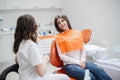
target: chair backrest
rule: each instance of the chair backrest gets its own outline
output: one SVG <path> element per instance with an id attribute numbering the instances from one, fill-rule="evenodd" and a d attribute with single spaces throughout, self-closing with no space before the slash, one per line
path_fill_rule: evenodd
<path id="1" fill-rule="evenodd" d="M 58 55 L 57 49 L 56 48 L 56 44 L 55 39 L 52 43 L 50 53 L 50 60 L 51 64 L 55 66 L 56 67 L 62 67 L 63 65 L 63 61 L 61 61 Z M 89 41 L 91 37 L 92 31 L 89 29 L 84 29 L 83 31 L 82 29 L 83 40 L 84 38 L 84 43 L 90 42 Z"/>
<path id="2" fill-rule="evenodd" d="M 0 76 L 0 80 L 6 80 L 6 78 L 8 74 L 8 73 L 13 72 L 19 73 L 18 72 L 19 65 L 18 64 L 14 64 L 8 67 L 2 72 Z"/>
<path id="3" fill-rule="evenodd" d="M 56 42 L 54 40 L 51 45 L 50 56 L 50 60 L 51 64 L 57 67 L 59 67 L 63 66 L 63 61 L 61 61 L 58 55 L 58 53 L 56 47 Z"/>

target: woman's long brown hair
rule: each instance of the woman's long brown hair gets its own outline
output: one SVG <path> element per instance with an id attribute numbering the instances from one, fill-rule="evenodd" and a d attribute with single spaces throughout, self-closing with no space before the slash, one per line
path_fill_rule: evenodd
<path id="1" fill-rule="evenodd" d="M 22 40 L 26 40 L 30 39 L 34 42 L 36 43 L 37 37 L 37 33 L 36 32 L 37 28 L 38 28 L 35 20 L 34 17 L 29 14 L 24 14 L 26 15 L 23 15 L 18 18 L 15 32 L 14 37 L 15 41 L 14 42 L 13 50 L 15 54 L 16 54 L 19 48 L 19 46 Z"/>

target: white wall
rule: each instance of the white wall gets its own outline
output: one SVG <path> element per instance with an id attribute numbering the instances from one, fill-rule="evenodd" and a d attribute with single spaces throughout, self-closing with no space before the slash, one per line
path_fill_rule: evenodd
<path id="1" fill-rule="evenodd" d="M 109 45 L 109 50 L 111 55 L 109 56 L 114 57 L 118 55 L 119 54 L 114 54 L 116 53 L 112 51 L 112 47 L 117 44 L 120 44 L 120 36 L 119 38 L 120 30 L 119 32 L 120 28 L 120 0 L 65 0 L 64 3 L 64 11 L 63 13 L 67 15 L 69 18 L 72 25 L 74 29 L 78 29 L 82 30 L 83 29 L 88 28 L 92 29 L 93 32 L 91 42 L 98 43 L 98 44 L 102 43 L 103 40 L 108 41 Z M 120 58 L 120 53 L 119 56 Z"/>

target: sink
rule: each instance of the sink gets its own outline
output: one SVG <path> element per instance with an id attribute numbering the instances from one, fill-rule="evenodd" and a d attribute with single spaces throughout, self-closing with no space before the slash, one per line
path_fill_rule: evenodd
<path id="1" fill-rule="evenodd" d="M 104 59 L 108 58 L 108 49 L 107 48 L 103 48 L 99 46 L 95 45 L 90 44 L 86 45 L 85 44 L 86 55 L 89 57 L 93 58 L 94 57 L 98 59 Z"/>
<path id="2" fill-rule="evenodd" d="M 88 44 L 86 45 L 85 46 L 86 55 L 90 57 L 91 57 L 95 56 L 97 52 L 102 48 L 96 45 Z"/>

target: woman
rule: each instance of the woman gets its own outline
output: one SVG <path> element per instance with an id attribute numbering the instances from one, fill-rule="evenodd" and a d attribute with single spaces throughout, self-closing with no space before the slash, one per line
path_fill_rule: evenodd
<path id="1" fill-rule="evenodd" d="M 68 77 L 64 75 L 60 75 L 56 74 L 47 75 L 45 74 L 47 70 L 47 65 L 49 61 L 49 57 L 47 55 L 43 55 L 43 54 L 39 48 L 39 46 L 37 44 L 37 30 L 38 28 L 35 20 L 34 17 L 29 14 L 24 14 L 26 15 L 23 15 L 18 18 L 15 32 L 14 37 L 15 38 L 14 45 L 13 49 L 15 54 L 17 55 L 17 61 L 19 65 L 19 80 L 68 80 Z"/>
<path id="2" fill-rule="evenodd" d="M 76 30 L 72 30 L 72 28 L 68 19 L 65 15 L 61 15 L 60 17 L 58 14 L 57 18 L 56 16 L 54 22 L 56 30 L 60 33 L 58 35 L 57 33 L 55 40 L 56 38 L 56 43 L 58 54 L 60 58 L 63 62 L 64 64 L 63 68 L 68 76 L 72 77 L 78 80 L 83 80 L 84 78 L 86 68 L 87 69 L 91 72 L 90 73 L 91 80 L 112 80 L 106 73 L 103 69 L 103 68 L 99 66 L 94 64 L 91 62 L 86 62 L 86 55 L 84 45 L 83 38 L 81 32 Z"/>

